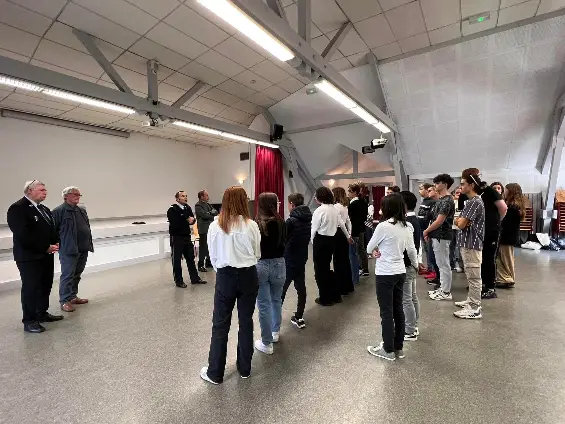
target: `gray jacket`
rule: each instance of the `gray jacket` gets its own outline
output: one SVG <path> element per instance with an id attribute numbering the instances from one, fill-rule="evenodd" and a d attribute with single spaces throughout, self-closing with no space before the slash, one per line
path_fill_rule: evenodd
<path id="1" fill-rule="evenodd" d="M 218 211 L 213 208 L 208 202 L 199 201 L 195 206 L 195 213 L 197 220 L 197 225 L 199 234 L 207 234 L 210 224 L 214 221 L 214 217 L 218 215 Z"/>
<path id="2" fill-rule="evenodd" d="M 55 226 L 60 239 L 60 246 L 59 253 L 64 255 L 79 254 L 78 246 L 76 222 L 76 213 L 81 213 L 84 217 L 90 229 L 90 226 L 88 216 L 86 211 L 83 207 L 79 207 L 76 210 L 68 204 L 64 203 L 53 209 L 52 214 L 55 222 Z M 94 252 L 92 237 L 90 233 L 89 250 L 90 252 Z"/>

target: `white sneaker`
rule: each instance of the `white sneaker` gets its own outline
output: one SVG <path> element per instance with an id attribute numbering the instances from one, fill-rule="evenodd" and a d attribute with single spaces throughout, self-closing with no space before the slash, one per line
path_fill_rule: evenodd
<path id="1" fill-rule="evenodd" d="M 461 267 L 457 265 L 455 268 L 455 271 L 458 273 L 462 273 L 464 272 L 462 268 Z"/>
<path id="2" fill-rule="evenodd" d="M 469 303 L 468 300 L 466 300 L 462 301 L 454 302 L 454 305 L 461 308 L 465 308 Z"/>
<path id="3" fill-rule="evenodd" d="M 265 345 L 261 340 L 257 340 L 256 342 L 255 340 L 255 348 L 261 352 L 266 353 L 264 354 L 272 355 L 274 350 L 273 348 L 273 344 Z"/>
<path id="4" fill-rule="evenodd" d="M 207 373 L 208 367 L 203 367 L 200 372 L 200 377 L 204 380 L 212 384 L 217 385 L 220 383 L 215 382 L 208 377 Z"/>
<path id="5" fill-rule="evenodd" d="M 279 332 L 272 332 L 273 342 L 274 343 L 275 343 L 279 342 L 280 334 Z"/>
<path id="6" fill-rule="evenodd" d="M 462 309 L 453 313 L 457 318 L 466 319 L 478 319 L 482 318 L 482 308 L 480 307 L 476 308 L 478 309 L 473 309 L 468 305 Z"/>
<path id="7" fill-rule="evenodd" d="M 438 290 L 437 292 L 429 294 L 429 297 L 433 300 L 439 301 L 448 300 L 452 300 L 452 296 L 451 293 L 446 293 L 441 290 Z"/>
<path id="8" fill-rule="evenodd" d="M 418 327 L 415 327 L 414 335 L 418 336 L 420 335 Z"/>
<path id="9" fill-rule="evenodd" d="M 428 293 L 430 296 L 435 293 L 441 291 L 441 289 L 436 289 L 434 290 L 429 290 Z"/>

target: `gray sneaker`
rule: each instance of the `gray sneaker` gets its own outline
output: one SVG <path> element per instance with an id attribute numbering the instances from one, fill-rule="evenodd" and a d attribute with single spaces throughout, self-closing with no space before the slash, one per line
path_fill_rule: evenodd
<path id="1" fill-rule="evenodd" d="M 403 350 L 398 350 L 400 351 L 395 351 L 396 358 L 399 359 L 403 359 L 405 358 L 405 354 Z"/>
<path id="2" fill-rule="evenodd" d="M 383 347 L 377 346 L 368 346 L 367 349 L 370 354 L 390 361 L 394 361 L 396 358 L 396 356 L 394 352 L 390 352 L 390 353 L 386 352 Z"/>

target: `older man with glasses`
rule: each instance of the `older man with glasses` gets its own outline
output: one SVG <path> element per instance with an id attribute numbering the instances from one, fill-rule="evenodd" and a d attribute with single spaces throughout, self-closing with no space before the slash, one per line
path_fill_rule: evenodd
<path id="1" fill-rule="evenodd" d="M 53 254 L 59 250 L 58 237 L 51 212 L 46 206 L 42 205 L 47 196 L 47 190 L 44 183 L 38 180 L 27 181 L 24 187 L 24 197 L 10 206 L 7 213 L 7 220 L 9 227 L 13 234 L 13 255 L 19 270 L 21 279 L 21 299 L 23 314 L 24 331 L 31 333 L 40 333 L 46 330 L 40 323 L 59 321 L 64 316 L 48 314 L 49 301 L 54 275 L 54 263 Z"/>
<path id="2" fill-rule="evenodd" d="M 91 230 L 88 216 L 85 208 L 79 205 L 82 195 L 78 187 L 71 186 L 63 189 L 62 194 L 64 202 L 53 210 L 55 225 L 60 241 L 59 257 L 61 266 L 61 271 L 59 291 L 61 309 L 66 312 L 75 312 L 75 305 L 87 304 L 89 300 L 78 297 L 78 286 L 87 261 L 89 252 L 94 252 Z"/>

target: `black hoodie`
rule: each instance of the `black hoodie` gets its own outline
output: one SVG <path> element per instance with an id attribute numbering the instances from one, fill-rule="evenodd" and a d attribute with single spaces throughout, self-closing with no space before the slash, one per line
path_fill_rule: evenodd
<path id="1" fill-rule="evenodd" d="M 287 266 L 304 266 L 308 259 L 308 247 L 310 242 L 312 213 L 308 206 L 304 205 L 297 207 L 290 212 L 290 216 L 286 221 L 286 229 L 287 235 L 284 255 Z"/>

